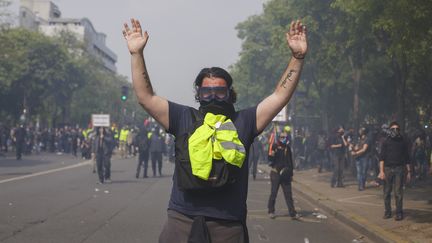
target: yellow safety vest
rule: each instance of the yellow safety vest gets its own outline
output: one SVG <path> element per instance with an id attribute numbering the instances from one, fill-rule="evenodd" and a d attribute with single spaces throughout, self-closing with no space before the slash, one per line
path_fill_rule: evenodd
<path id="1" fill-rule="evenodd" d="M 83 130 L 82 132 L 82 136 L 83 135 L 86 140 L 88 136 L 87 130 Z"/>
<path id="2" fill-rule="evenodd" d="M 120 133 L 120 137 L 119 141 L 123 141 L 125 142 L 127 141 L 127 137 L 129 133 L 129 130 L 123 129 L 121 129 Z"/>
<path id="3" fill-rule="evenodd" d="M 221 115 L 215 115 L 211 113 L 207 113 L 204 119 L 203 125 L 197 128 L 188 141 L 188 146 L 189 154 L 192 170 L 192 174 L 204 180 L 208 180 L 212 167 L 213 159 L 219 160 L 224 159 L 226 162 L 241 168 L 246 156 L 246 151 L 238 136 L 237 130 L 232 121 L 225 116 Z"/>
<path id="4" fill-rule="evenodd" d="M 90 131 L 91 133 L 93 129 L 89 129 L 91 128 L 84 130 L 83 131 L 83 135 L 85 139 L 87 139 L 89 135 Z"/>
<path id="5" fill-rule="evenodd" d="M 114 128 L 112 128 L 112 132 L 114 133 L 114 139 L 116 139 L 116 141 L 119 137 L 119 133 L 118 129 Z"/>

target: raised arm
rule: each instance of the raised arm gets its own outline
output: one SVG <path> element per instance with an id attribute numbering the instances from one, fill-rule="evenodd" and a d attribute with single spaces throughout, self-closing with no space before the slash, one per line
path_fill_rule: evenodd
<path id="1" fill-rule="evenodd" d="M 282 109 L 288 102 L 292 96 L 295 89 L 298 83 L 307 49 L 307 43 L 306 28 L 299 20 L 291 23 L 290 29 L 286 36 L 288 45 L 292 52 L 292 56 L 286 69 L 276 87 L 275 91 L 258 104 L 257 111 L 257 131 L 261 132 Z"/>
<path id="2" fill-rule="evenodd" d="M 168 101 L 165 99 L 156 95 L 153 90 L 147 70 L 144 58 L 144 49 L 149 37 L 147 31 L 143 32 L 139 21 L 131 18 L 131 30 L 126 22 L 124 25 L 123 34 L 127 42 L 127 45 L 131 55 L 131 60 L 132 78 L 134 90 L 140 104 L 148 113 L 166 129 L 169 129 L 169 114 Z"/>

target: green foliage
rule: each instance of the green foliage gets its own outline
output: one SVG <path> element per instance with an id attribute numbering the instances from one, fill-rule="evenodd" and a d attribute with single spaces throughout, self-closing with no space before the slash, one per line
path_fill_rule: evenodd
<path id="1" fill-rule="evenodd" d="M 272 0 L 265 3 L 263 14 L 251 17 L 237 26 L 238 34 L 243 43 L 239 61 L 232 65 L 231 69 L 239 97 L 239 107 L 254 105 L 272 92 L 290 57 L 289 51 L 284 36 L 289 27 L 291 20 L 301 18 L 308 28 L 309 51 L 297 92 L 306 92 L 305 97 L 299 96 L 290 101 L 291 110 L 298 115 L 309 115 L 321 117 L 322 127 L 326 128 L 337 123 L 355 124 L 371 116 L 382 123 L 397 113 L 400 119 L 416 120 L 419 110 L 425 119 L 432 119 L 432 111 L 428 96 L 432 90 L 430 62 L 432 51 L 430 44 L 432 40 L 432 2 L 427 0 L 385 0 L 381 1 L 365 0 Z M 354 93 L 359 95 L 359 113 L 354 116 Z"/>
<path id="2" fill-rule="evenodd" d="M 129 100 L 120 106 L 120 100 L 112 97 L 119 97 L 119 90 L 122 85 L 128 85 L 127 80 L 107 70 L 100 61 L 89 55 L 84 44 L 78 41 L 73 34 L 65 32 L 54 38 L 48 37 L 36 32 L 32 32 L 22 29 L 10 29 L 0 32 L 0 95 L 0 112 L 2 119 L 12 123 L 16 122 L 25 108 L 30 122 L 38 118 L 45 124 L 53 126 L 60 124 L 79 124 L 83 126 L 87 125 L 92 113 L 106 113 L 111 115 L 114 122 L 123 121 L 122 108 L 131 111 L 140 109 L 134 99 Z"/>

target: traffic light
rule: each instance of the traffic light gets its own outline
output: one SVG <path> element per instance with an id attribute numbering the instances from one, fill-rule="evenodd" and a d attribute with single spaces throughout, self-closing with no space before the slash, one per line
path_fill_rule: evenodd
<path id="1" fill-rule="evenodd" d="M 122 86 L 121 89 L 121 99 L 122 101 L 126 101 L 128 97 L 128 86 Z"/>

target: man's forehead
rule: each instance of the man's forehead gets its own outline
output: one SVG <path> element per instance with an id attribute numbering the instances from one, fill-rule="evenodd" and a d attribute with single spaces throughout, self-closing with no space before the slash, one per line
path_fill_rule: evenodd
<path id="1" fill-rule="evenodd" d="M 221 86 L 227 86 L 227 82 L 223 78 L 215 77 L 205 77 L 203 80 L 202 85 L 200 86 L 204 87 Z"/>

